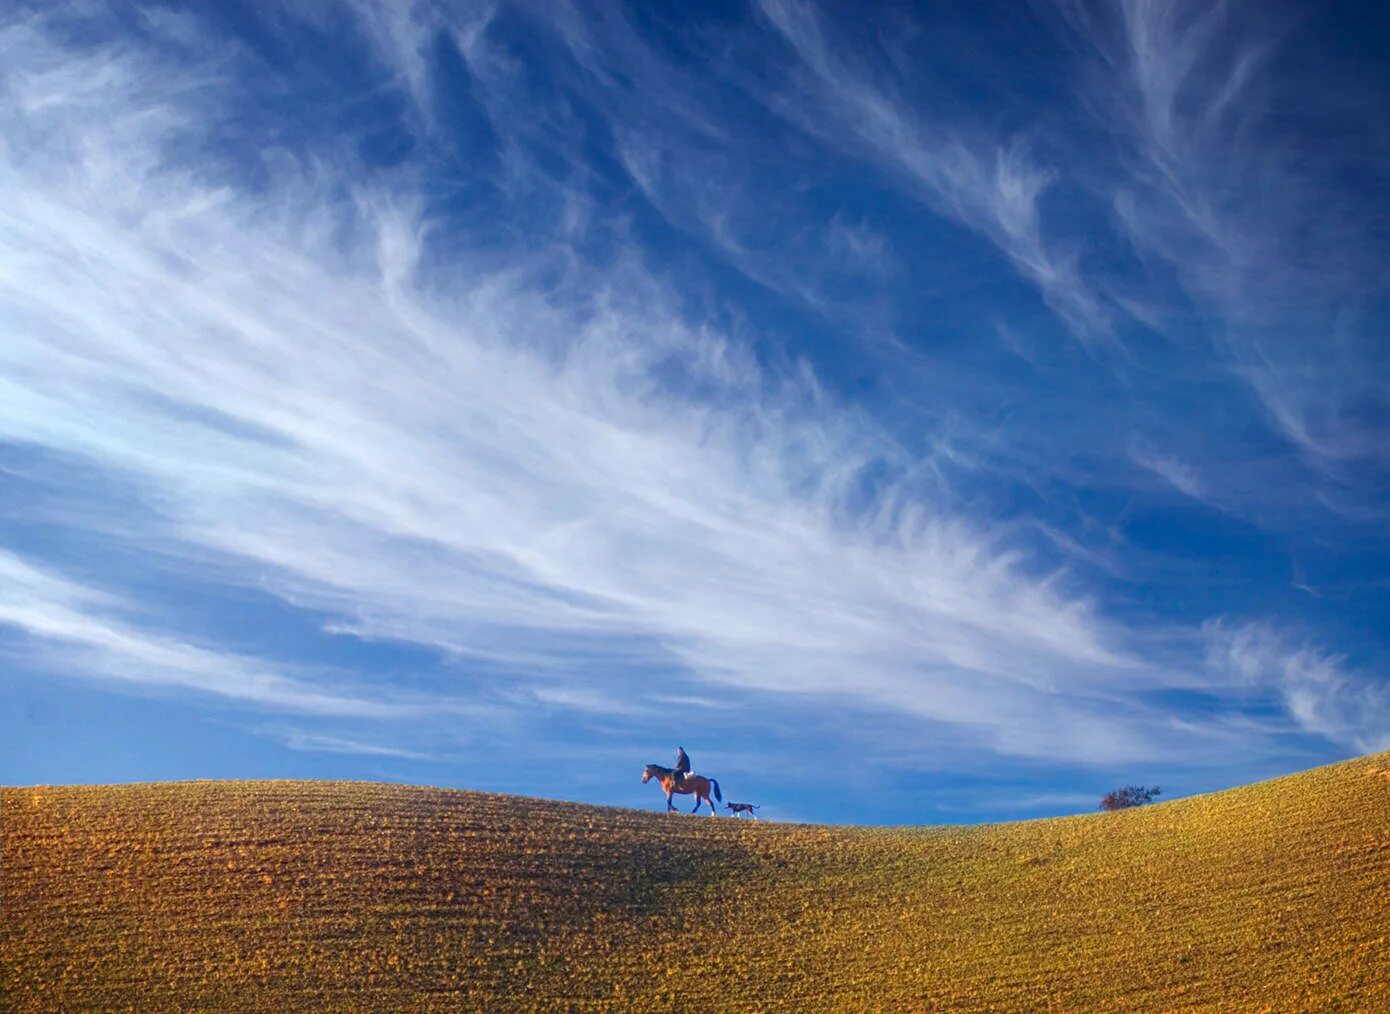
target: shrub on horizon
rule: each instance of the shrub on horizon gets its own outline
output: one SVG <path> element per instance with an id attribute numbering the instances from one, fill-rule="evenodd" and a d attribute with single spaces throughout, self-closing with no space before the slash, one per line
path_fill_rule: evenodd
<path id="1" fill-rule="evenodd" d="M 1110 811 L 1143 805 L 1151 801 L 1161 793 L 1160 787 L 1154 786 L 1147 788 L 1140 786 L 1124 786 L 1111 791 L 1104 796 L 1100 803 L 1100 809 Z"/>

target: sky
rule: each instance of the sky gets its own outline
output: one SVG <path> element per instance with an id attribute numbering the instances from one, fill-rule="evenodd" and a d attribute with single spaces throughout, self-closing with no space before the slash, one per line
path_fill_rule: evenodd
<path id="1" fill-rule="evenodd" d="M 0 783 L 18 784 L 283 777 L 401 781 L 661 809 L 640 769 L 686 747 L 696 768 L 770 819 L 855 823 L 968 823 L 1090 811 L 1117 784 L 1160 784 L 1168 797 L 1211 791 L 1390 747 L 1390 86 L 1390 16 L 1371 5 L 1127 2 L 934 5 L 460 3 L 272 0 L 247 4 L 9 3 L 0 19 Z"/>

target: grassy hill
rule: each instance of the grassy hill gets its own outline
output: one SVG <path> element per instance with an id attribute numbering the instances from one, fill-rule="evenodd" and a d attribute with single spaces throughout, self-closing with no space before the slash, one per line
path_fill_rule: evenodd
<path id="1" fill-rule="evenodd" d="M 1185 1008 L 1390 1010 L 1390 753 L 1234 790 L 1123 812 L 990 826 L 886 829 L 759 824 L 394 785 L 302 782 L 204 783 L 5 789 L 0 797 L 0 995 L 20 1010 L 389 1008 L 876 1009 L 1019 1008 L 1169 1010 Z"/>

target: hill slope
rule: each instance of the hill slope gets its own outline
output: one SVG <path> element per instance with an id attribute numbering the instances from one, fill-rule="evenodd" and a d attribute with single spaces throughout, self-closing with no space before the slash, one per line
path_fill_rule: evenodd
<path id="1" fill-rule="evenodd" d="M 1187 1005 L 1390 1010 L 1390 753 L 1235 790 L 1126 812 L 978 827 L 873 829 L 757 824 L 392 785 L 296 782 L 198 783 L 3 790 L 0 832 L 0 993 L 21 1009 L 477 1007 L 887 1009 L 1007 1006 L 1173 1010 Z"/>

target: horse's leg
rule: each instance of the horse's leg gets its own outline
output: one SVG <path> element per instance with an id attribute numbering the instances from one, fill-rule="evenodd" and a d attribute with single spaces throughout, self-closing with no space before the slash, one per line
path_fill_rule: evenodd
<path id="1" fill-rule="evenodd" d="M 667 813 L 676 810 L 672 801 L 672 791 L 669 787 L 666 792 Z"/>
<path id="2" fill-rule="evenodd" d="M 712 799 L 708 796 L 706 796 L 706 800 L 709 804 L 710 810 L 710 815 L 713 817 L 717 817 L 718 813 L 717 809 Z"/>
<path id="3" fill-rule="evenodd" d="M 693 814 L 697 812 L 701 803 L 701 797 L 698 791 L 694 792 L 695 800 L 695 805 L 691 812 Z"/>

